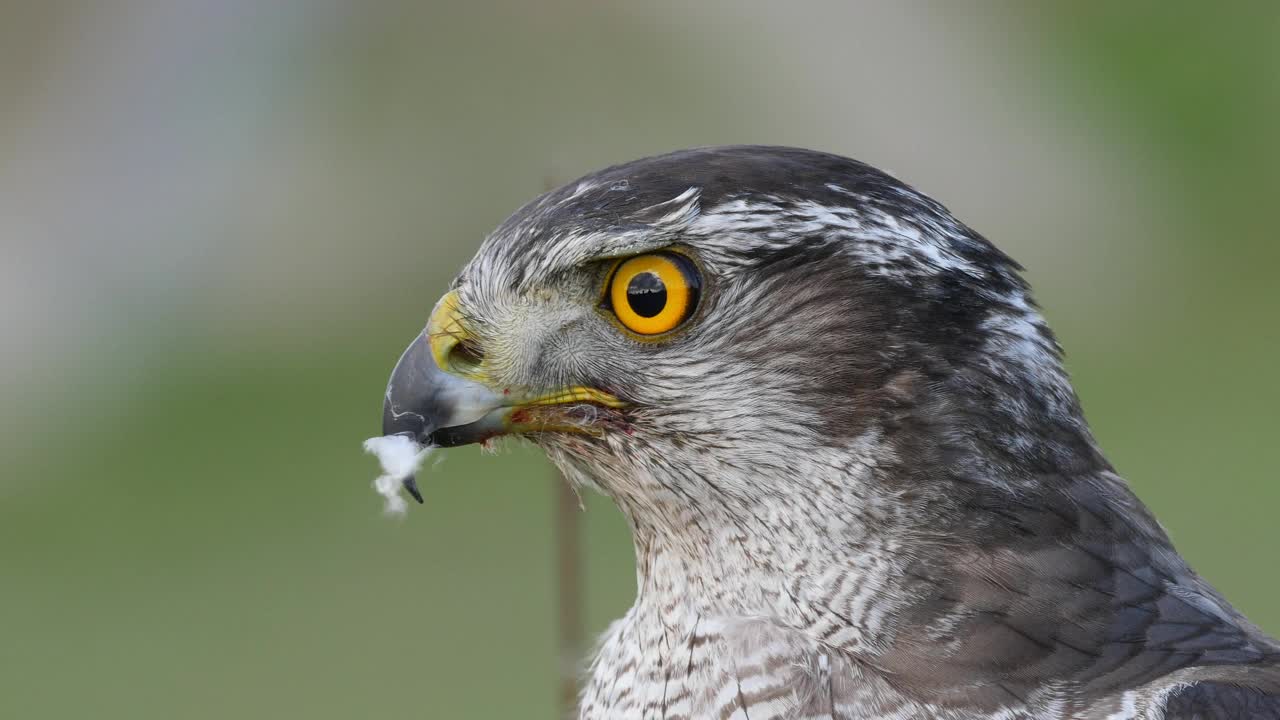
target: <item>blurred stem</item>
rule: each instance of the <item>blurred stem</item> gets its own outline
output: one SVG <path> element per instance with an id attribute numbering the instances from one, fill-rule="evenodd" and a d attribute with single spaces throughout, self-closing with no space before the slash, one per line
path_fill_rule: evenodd
<path id="1" fill-rule="evenodd" d="M 557 471 L 552 478 L 556 497 L 555 522 L 557 560 L 558 616 L 559 690 L 560 716 L 567 719 L 575 717 L 578 693 L 578 665 L 581 657 L 583 632 L 582 619 L 582 581 L 580 527 L 581 502 L 576 492 Z"/>

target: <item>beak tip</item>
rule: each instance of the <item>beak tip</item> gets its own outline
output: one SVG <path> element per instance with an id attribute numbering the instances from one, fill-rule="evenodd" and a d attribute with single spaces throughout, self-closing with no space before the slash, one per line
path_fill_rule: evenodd
<path id="1" fill-rule="evenodd" d="M 402 485 L 407 492 L 420 504 L 425 504 L 424 499 L 419 489 L 414 475 L 409 475 L 402 480 Z"/>

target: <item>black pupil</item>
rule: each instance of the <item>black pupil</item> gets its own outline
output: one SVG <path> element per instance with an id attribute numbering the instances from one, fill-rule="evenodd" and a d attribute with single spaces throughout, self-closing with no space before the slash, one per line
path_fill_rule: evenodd
<path id="1" fill-rule="evenodd" d="M 627 300 L 630 307 L 636 314 L 642 317 L 649 318 L 656 316 L 664 309 L 667 303 L 667 290 L 661 278 L 655 272 L 642 272 L 633 277 L 630 281 L 627 288 Z"/>

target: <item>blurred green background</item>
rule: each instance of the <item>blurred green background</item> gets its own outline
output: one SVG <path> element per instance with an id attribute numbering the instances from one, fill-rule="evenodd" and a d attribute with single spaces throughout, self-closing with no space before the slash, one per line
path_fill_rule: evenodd
<path id="1" fill-rule="evenodd" d="M 556 700 L 551 468 L 531 450 L 451 450 L 423 483 L 428 503 L 402 520 L 383 518 L 360 441 L 377 432 L 387 373 L 449 280 L 489 230 L 534 194 L 599 166 L 684 146 L 746 142 L 802 145 L 847 154 L 887 168 L 936 197 L 1023 262 L 1064 345 L 1087 412 L 1104 447 L 1196 567 L 1265 628 L 1280 633 L 1276 558 L 1278 358 L 1275 203 L 1280 184 L 1280 6 L 1189 3 L 712 2 L 598 3 L 576 0 L 471 3 L 140 0 L 114 3 L 7 3 L 0 11 L 0 460 L 0 716 L 25 718 L 554 717 Z M 626 527 L 606 500 L 587 498 L 585 555 L 588 625 L 595 634 L 629 605 L 635 584 Z"/>

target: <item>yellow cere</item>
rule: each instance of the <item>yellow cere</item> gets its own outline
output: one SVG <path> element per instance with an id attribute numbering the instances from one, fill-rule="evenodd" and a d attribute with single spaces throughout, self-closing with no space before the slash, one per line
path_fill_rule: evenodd
<path id="1" fill-rule="evenodd" d="M 696 270 L 688 260 L 672 254 L 660 253 L 634 257 L 621 263 L 610 278 L 609 296 L 614 313 L 624 327 L 639 335 L 656 335 L 672 331 L 691 314 L 697 299 L 699 285 Z"/>
<path id="2" fill-rule="evenodd" d="M 446 293 L 440 300 L 432 313 L 425 331 L 433 357 L 438 367 L 453 374 L 473 380 L 483 379 L 485 370 L 482 364 L 482 358 L 473 353 L 474 338 L 463 321 L 464 315 L 457 290 Z"/>

